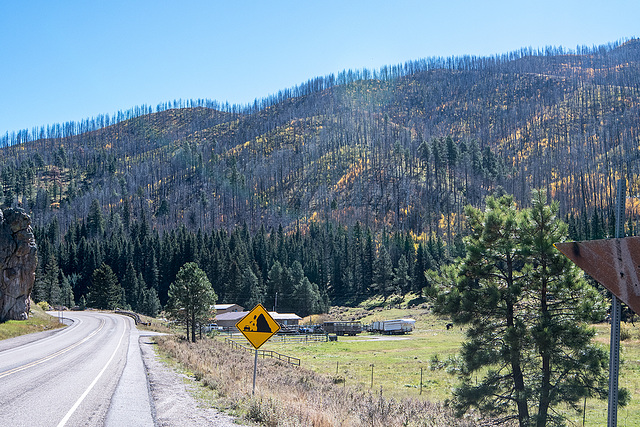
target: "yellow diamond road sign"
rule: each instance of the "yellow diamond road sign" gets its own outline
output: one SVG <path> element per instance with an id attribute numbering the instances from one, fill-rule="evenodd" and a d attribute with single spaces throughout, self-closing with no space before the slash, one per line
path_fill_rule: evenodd
<path id="1" fill-rule="evenodd" d="M 280 326 L 271 316 L 261 304 L 259 304 L 254 308 L 236 324 L 236 328 L 242 333 L 253 346 L 257 349 L 280 330 Z"/>

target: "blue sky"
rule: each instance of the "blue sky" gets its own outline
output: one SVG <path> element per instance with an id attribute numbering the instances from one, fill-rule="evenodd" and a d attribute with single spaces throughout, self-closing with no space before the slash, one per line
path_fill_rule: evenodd
<path id="1" fill-rule="evenodd" d="M 0 0 L 0 134 L 51 124 L 82 119 L 146 104 L 154 106 L 165 101 L 202 98 L 244 104 L 315 77 L 348 69 L 376 68 L 431 56 L 484 55 L 500 54 L 526 47 L 599 45 L 640 35 L 640 1 L 482 1 L 348 1 L 208 1 L 202 0 L 154 1 L 24 1 Z"/>

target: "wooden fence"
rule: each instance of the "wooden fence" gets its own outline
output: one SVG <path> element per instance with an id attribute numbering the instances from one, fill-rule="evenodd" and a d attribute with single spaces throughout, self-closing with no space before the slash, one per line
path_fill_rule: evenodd
<path id="1" fill-rule="evenodd" d="M 274 351 L 266 350 L 261 350 L 257 349 L 258 356 L 274 358 L 279 360 L 284 361 L 290 364 L 300 366 L 300 359 L 278 353 Z M 257 351 L 255 349 L 245 346 L 234 341 L 228 338 L 225 338 L 225 342 L 233 348 L 251 352 Z"/>
<path id="2" fill-rule="evenodd" d="M 332 336 L 328 334 L 276 334 L 269 339 L 269 342 L 285 343 L 302 343 L 325 342 L 329 341 Z M 230 339 L 239 338 L 244 340 L 244 336 L 236 329 L 235 331 L 231 330 L 221 332 L 220 335 Z"/>
<path id="3" fill-rule="evenodd" d="M 288 343 L 300 343 L 323 342 L 328 342 L 328 334 L 277 334 L 268 340 L 271 342 Z"/>

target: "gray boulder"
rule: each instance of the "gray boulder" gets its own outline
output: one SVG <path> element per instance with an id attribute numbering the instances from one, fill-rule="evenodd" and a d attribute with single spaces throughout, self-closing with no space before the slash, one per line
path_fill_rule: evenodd
<path id="1" fill-rule="evenodd" d="M 30 295 L 34 285 L 37 262 L 37 248 L 32 230 L 30 226 L 31 218 L 21 209 L 8 208 L 0 212 L 0 321 L 13 320 L 27 320 L 30 307 Z"/>

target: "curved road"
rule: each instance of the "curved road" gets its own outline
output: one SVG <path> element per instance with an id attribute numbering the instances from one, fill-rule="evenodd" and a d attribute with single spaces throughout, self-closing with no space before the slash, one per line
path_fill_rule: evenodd
<path id="1" fill-rule="evenodd" d="M 64 312 L 65 318 L 74 321 L 71 325 L 54 333 L 48 333 L 0 341 L 0 418 L 2 425 L 21 426 L 154 426 L 147 381 L 138 341 L 139 335 L 132 319 L 125 316 L 98 312 Z"/>

